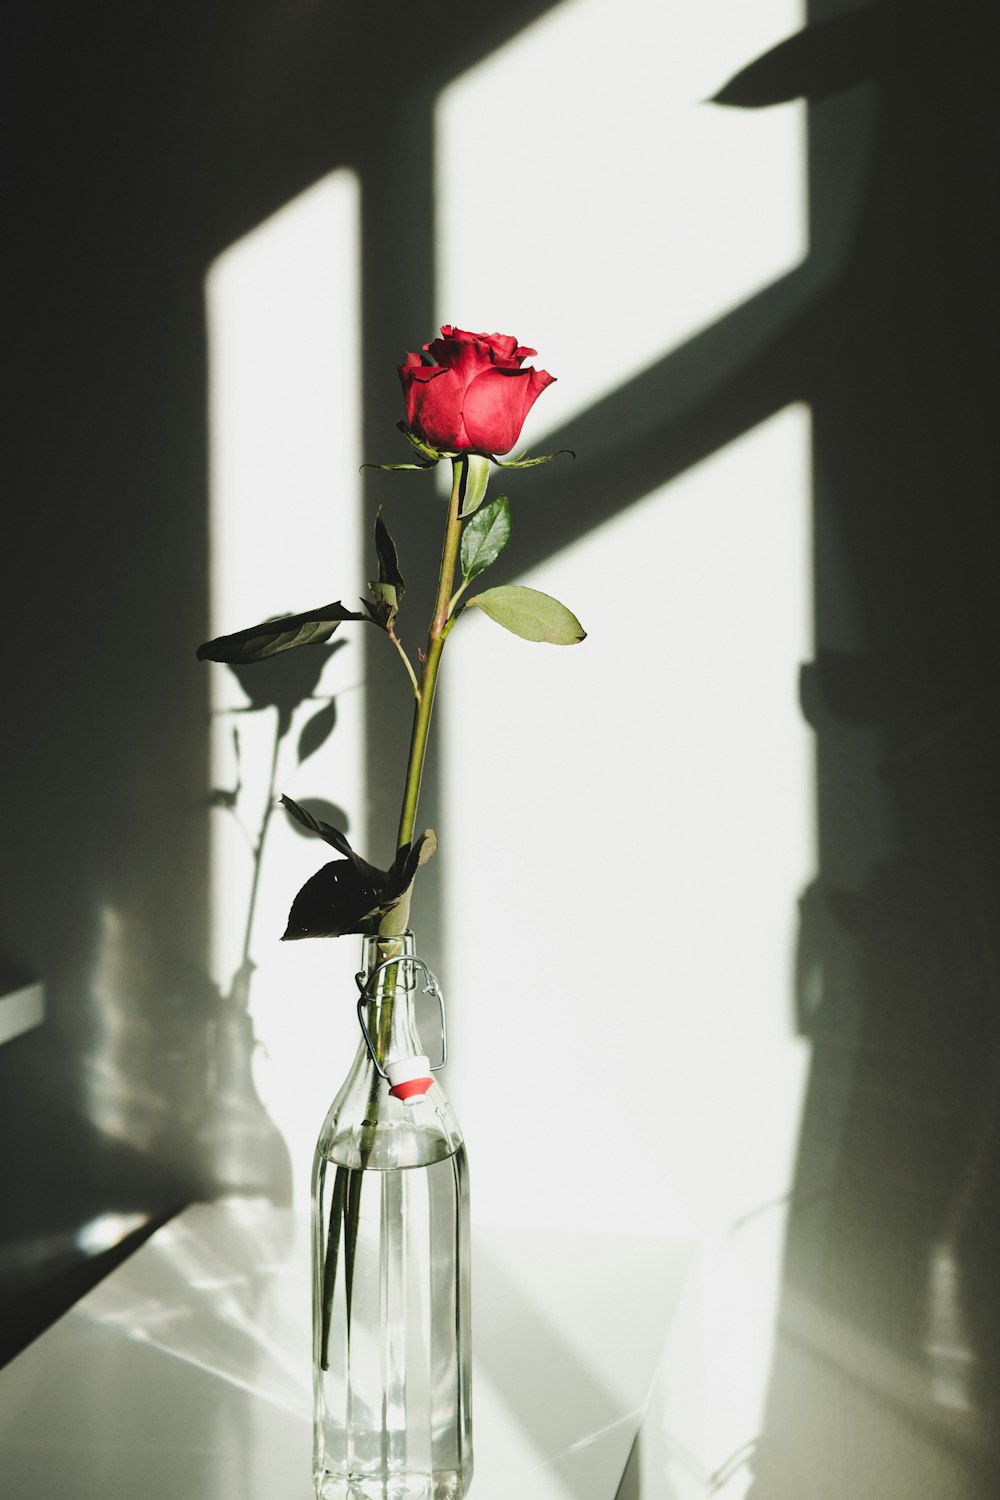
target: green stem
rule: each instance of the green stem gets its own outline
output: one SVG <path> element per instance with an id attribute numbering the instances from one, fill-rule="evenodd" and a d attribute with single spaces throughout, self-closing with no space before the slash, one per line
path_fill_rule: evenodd
<path id="1" fill-rule="evenodd" d="M 406 778 L 396 848 L 412 843 L 441 655 L 450 624 L 453 589 L 459 553 L 462 522 L 460 509 L 465 478 L 468 470 L 468 457 L 463 455 L 452 460 L 453 468 L 452 488 L 435 604 L 414 713 Z M 398 935 L 407 929 L 411 894 L 407 891 L 397 905 L 384 918 L 379 928 L 380 936 Z"/>
<path id="2" fill-rule="evenodd" d="M 419 702 L 421 694 L 420 685 L 403 645 L 395 633 L 393 626 L 391 624 L 386 627 L 389 639 L 399 655 L 408 674 L 413 690 L 415 699 Z"/>
<path id="3" fill-rule="evenodd" d="M 436 600 L 419 684 L 402 647 L 391 627 L 388 632 L 409 673 L 416 698 L 402 808 L 396 848 L 412 842 L 441 654 L 445 640 L 454 621 L 452 613 L 457 596 L 452 593 L 459 552 L 462 522 L 461 506 L 468 466 L 468 457 L 453 459 L 453 479 Z M 338 1166 L 333 1190 L 322 1284 L 320 1346 L 321 1368 L 328 1368 L 328 1350 L 341 1227 L 343 1221 L 343 1256 L 348 1334 L 350 1326 L 355 1254 L 359 1219 L 361 1171 L 347 1172 Z M 390 1042 L 397 974 L 394 967 L 385 971 L 381 980 L 383 999 L 376 1012 L 374 1045 L 379 1058 L 384 1062 Z M 380 924 L 379 961 L 397 956 L 400 946 L 391 942 L 408 927 L 410 898 L 408 890 Z M 375 1074 L 360 1143 L 361 1170 L 366 1169 L 375 1141 L 374 1107 L 382 1080 Z"/>

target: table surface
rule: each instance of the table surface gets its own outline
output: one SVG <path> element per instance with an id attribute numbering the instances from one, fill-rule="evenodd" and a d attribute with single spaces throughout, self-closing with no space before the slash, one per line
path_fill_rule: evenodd
<path id="1" fill-rule="evenodd" d="M 305 1216 L 258 1203 L 195 1204 L 162 1229 L 0 1373 L 0 1466 L 3 1494 L 13 1500 L 90 1500 L 312 1500 L 308 1228 Z M 692 1255 L 684 1243 L 631 1237 L 503 1228 L 474 1231 L 473 1284 L 475 1474 L 470 1495 L 479 1500 L 614 1500 Z"/>

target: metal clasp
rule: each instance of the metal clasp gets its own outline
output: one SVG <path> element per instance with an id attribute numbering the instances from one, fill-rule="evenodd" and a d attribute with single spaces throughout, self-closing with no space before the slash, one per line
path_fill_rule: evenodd
<path id="1" fill-rule="evenodd" d="M 440 1020 L 441 1060 L 438 1064 L 429 1066 L 431 1072 L 440 1071 L 446 1065 L 448 1056 L 445 1008 L 443 993 L 438 980 L 424 960 L 415 955 L 403 955 L 382 961 L 365 980 L 364 971 L 360 971 L 354 976 L 360 992 L 357 1008 L 359 1024 L 374 1066 L 383 1079 L 388 1079 L 388 1075 L 379 1061 L 364 1018 L 364 1006 L 375 998 L 371 991 L 374 982 L 382 971 L 394 965 L 409 964 L 423 971 L 425 978 L 423 993 L 430 995 L 438 1001 Z"/>

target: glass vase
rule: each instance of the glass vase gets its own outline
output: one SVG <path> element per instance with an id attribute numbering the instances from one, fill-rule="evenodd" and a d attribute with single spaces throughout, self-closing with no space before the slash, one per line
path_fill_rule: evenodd
<path id="1" fill-rule="evenodd" d="M 467 1492 L 472 1476 L 469 1215 L 466 1157 L 460 1127 L 418 1040 L 414 1011 L 418 985 L 439 996 L 433 977 L 415 954 L 412 933 L 395 939 L 365 938 L 359 983 L 361 1036 L 352 1066 L 328 1113 L 317 1144 L 313 1176 L 314 1480 L 317 1500 L 456 1500 Z"/>

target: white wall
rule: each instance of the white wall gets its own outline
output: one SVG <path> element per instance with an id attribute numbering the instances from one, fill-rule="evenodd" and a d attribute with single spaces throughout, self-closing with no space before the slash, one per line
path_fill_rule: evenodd
<path id="1" fill-rule="evenodd" d="M 293 613 L 364 590 L 357 575 L 361 530 L 359 347 L 360 343 L 359 188 L 355 175 L 344 167 L 313 186 L 217 258 L 206 281 L 210 376 L 212 635 L 227 633 L 275 615 Z M 250 988 L 250 1009 L 260 1047 L 254 1066 L 262 1099 L 290 1148 L 295 1202 L 308 1203 L 312 1150 L 336 1070 L 345 1071 L 355 1043 L 352 1008 L 335 1001 L 353 992 L 357 955 L 353 943 L 279 942 L 293 895 L 323 861 L 318 841 L 293 835 L 284 814 L 277 813 L 268 830 L 249 952 L 257 967 Z M 266 804 L 276 720 L 273 709 L 243 714 L 248 700 L 227 667 L 211 665 L 214 696 L 213 783 L 225 789 L 243 783 L 237 808 L 213 810 L 213 977 L 225 994 L 241 961 L 253 874 L 253 851 Z M 350 814 L 350 837 L 364 849 L 363 686 L 360 648 L 351 641 L 328 661 L 312 701 L 302 704 L 281 746 L 276 793 L 333 800 Z M 300 762 L 298 736 L 331 694 L 337 699 L 337 725 L 324 747 Z M 238 767 L 231 740 L 235 727 L 242 743 Z"/>

